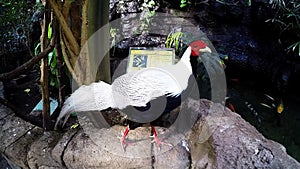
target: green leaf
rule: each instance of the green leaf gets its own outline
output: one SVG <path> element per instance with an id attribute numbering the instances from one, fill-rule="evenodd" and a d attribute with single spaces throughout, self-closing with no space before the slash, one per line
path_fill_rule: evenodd
<path id="1" fill-rule="evenodd" d="M 48 55 L 48 64 L 50 64 L 54 54 L 54 51 L 51 51 Z"/>
<path id="2" fill-rule="evenodd" d="M 247 0 L 247 6 L 251 6 L 251 0 Z"/>
<path id="3" fill-rule="evenodd" d="M 50 86 L 54 87 L 55 85 L 55 80 L 54 79 L 50 79 Z"/>
<path id="4" fill-rule="evenodd" d="M 151 17 L 155 15 L 155 11 L 149 11 L 148 16 Z"/>
<path id="5" fill-rule="evenodd" d="M 178 50 L 179 44 L 179 40 L 176 40 L 175 43 L 175 50 Z"/>
<path id="6" fill-rule="evenodd" d="M 296 52 L 296 48 L 298 47 L 298 51 L 297 55 L 300 56 L 300 41 L 296 42 L 291 45 L 286 49 L 291 50 L 295 52 Z"/>
<path id="7" fill-rule="evenodd" d="M 51 23 L 49 23 L 48 28 L 48 40 L 50 40 L 52 36 L 52 27 Z"/>
<path id="8" fill-rule="evenodd" d="M 182 4 L 181 3 L 180 8 L 184 8 L 187 4 Z"/>
<path id="9" fill-rule="evenodd" d="M 56 68 L 56 61 L 52 61 L 51 64 L 50 63 L 51 68 Z"/>
<path id="10" fill-rule="evenodd" d="M 78 127 L 79 125 L 80 124 L 77 123 L 73 124 L 70 128 L 70 129 L 74 129 Z"/>
<path id="11" fill-rule="evenodd" d="M 39 53 L 40 45 L 42 44 L 38 43 L 34 49 L 34 53 L 36 57 Z"/>
<path id="12" fill-rule="evenodd" d="M 149 2 L 149 4 L 152 8 L 155 4 L 155 3 L 153 0 Z"/>
<path id="13" fill-rule="evenodd" d="M 28 93 L 32 90 L 28 88 L 23 91 L 26 93 Z"/>
<path id="14" fill-rule="evenodd" d="M 53 59 L 54 60 L 55 59 L 56 61 L 56 48 L 54 48 L 53 51 L 51 51 L 48 55 L 48 64 L 50 65 Z"/>
<path id="15" fill-rule="evenodd" d="M 51 73 L 56 76 L 58 75 L 58 70 L 57 69 L 53 69 L 53 71 Z"/>

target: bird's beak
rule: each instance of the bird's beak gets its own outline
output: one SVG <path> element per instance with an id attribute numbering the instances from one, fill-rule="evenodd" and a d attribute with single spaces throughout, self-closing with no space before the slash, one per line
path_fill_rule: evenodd
<path id="1" fill-rule="evenodd" d="M 207 46 L 206 47 L 199 50 L 201 52 L 207 52 L 212 53 L 211 49 Z"/>

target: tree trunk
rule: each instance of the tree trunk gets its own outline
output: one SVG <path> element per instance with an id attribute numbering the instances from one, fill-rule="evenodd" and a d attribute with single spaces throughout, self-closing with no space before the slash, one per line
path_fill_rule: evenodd
<path id="1" fill-rule="evenodd" d="M 109 18 L 109 0 L 89 0 L 88 3 L 87 18 L 88 16 L 88 37 L 91 37 L 99 28 L 103 29 L 103 35 L 102 33 L 100 39 L 94 39 L 96 40 L 89 49 L 88 48 L 89 53 L 101 53 L 107 49 L 109 48 L 109 27 L 104 28 L 103 26 L 107 24 L 108 24 Z M 95 81 L 101 80 L 109 83 L 111 82 L 110 65 L 110 60 L 109 53 L 107 53 L 100 64 L 98 68 L 96 77 Z"/>

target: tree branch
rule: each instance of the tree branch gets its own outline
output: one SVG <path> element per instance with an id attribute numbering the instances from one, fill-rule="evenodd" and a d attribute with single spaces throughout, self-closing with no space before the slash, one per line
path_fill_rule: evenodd
<path id="1" fill-rule="evenodd" d="M 62 57 L 63 55 L 64 62 L 66 65 L 73 78 L 77 83 L 78 85 L 82 85 L 81 84 L 76 75 L 72 66 L 70 62 L 66 51 L 66 47 L 62 39 L 62 33 L 60 33 L 60 43 L 62 51 Z"/>
<path id="2" fill-rule="evenodd" d="M 72 33 L 72 32 L 68 26 L 67 22 L 65 21 L 64 17 L 58 8 L 58 5 L 53 1 L 55 0 L 49 0 L 49 3 L 51 7 L 52 8 L 55 15 L 58 20 L 65 35 L 69 43 L 72 47 L 71 49 L 73 49 L 76 56 L 78 56 L 80 52 L 80 48 L 79 45 L 76 40 Z M 73 60 L 77 60 L 75 59 L 70 59 Z"/>
<path id="3" fill-rule="evenodd" d="M 23 73 L 27 72 L 29 70 L 43 58 L 47 56 L 54 48 L 54 36 L 50 43 L 45 50 L 22 65 L 15 69 L 9 72 L 0 74 L 0 80 L 9 80 L 14 78 L 22 74 Z"/>
<path id="4" fill-rule="evenodd" d="M 43 107 L 42 112 L 43 128 L 45 131 L 50 130 L 50 107 L 49 88 L 49 70 L 48 57 L 44 57 L 41 61 L 40 70 L 41 74 L 40 75 L 40 79 L 42 95 Z M 42 3 L 45 7 L 44 19 L 41 23 L 41 27 L 42 33 L 40 38 L 41 46 L 41 50 L 42 52 L 46 48 L 46 44 L 48 44 L 48 26 L 52 21 L 53 17 L 51 17 L 50 8 L 49 4 L 46 2 Z M 55 26 L 53 26 L 53 36 L 56 36 L 56 33 Z"/>

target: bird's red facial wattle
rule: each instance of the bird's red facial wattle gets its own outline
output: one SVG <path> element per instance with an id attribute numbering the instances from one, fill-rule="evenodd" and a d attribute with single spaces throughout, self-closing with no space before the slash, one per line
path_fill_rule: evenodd
<path id="1" fill-rule="evenodd" d="M 189 47 L 190 46 L 192 50 L 191 55 L 194 57 L 198 57 L 199 55 L 199 51 L 200 53 L 201 49 L 209 49 L 208 52 L 211 52 L 207 45 L 204 41 L 200 40 L 196 40 L 198 41 L 195 41 L 191 43 L 190 43 Z"/>

